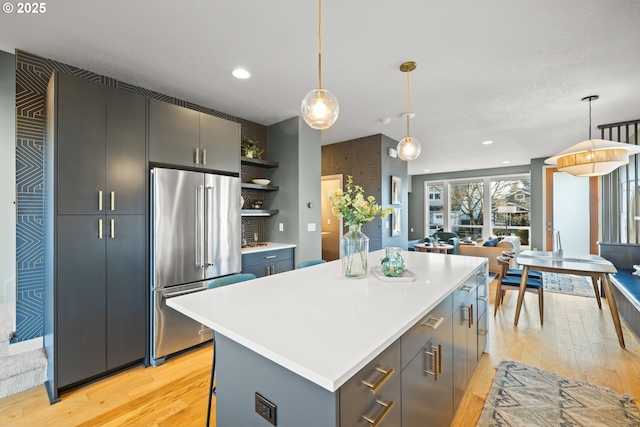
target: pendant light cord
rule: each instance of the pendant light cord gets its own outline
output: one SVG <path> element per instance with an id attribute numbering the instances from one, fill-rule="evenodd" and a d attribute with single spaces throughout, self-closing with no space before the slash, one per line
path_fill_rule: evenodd
<path id="1" fill-rule="evenodd" d="M 410 136 L 410 117 L 411 111 L 410 90 L 410 71 L 407 71 L 407 123 L 407 138 L 411 137 Z"/>
<path id="2" fill-rule="evenodd" d="M 321 32 L 322 24 L 322 0 L 318 0 L 318 40 L 319 50 L 318 59 L 318 63 L 319 73 L 318 71 L 319 79 L 319 83 L 318 85 L 319 89 L 322 89 L 322 30 Z"/>
<path id="3" fill-rule="evenodd" d="M 592 121 L 591 114 L 591 97 L 589 100 L 589 140 L 591 140 L 591 125 Z"/>

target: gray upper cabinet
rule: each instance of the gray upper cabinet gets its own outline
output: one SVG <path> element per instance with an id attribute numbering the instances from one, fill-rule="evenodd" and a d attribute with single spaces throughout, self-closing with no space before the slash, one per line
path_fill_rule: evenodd
<path id="1" fill-rule="evenodd" d="M 56 139 L 58 168 L 60 172 L 57 177 L 57 192 L 58 214 L 98 214 L 103 206 L 100 197 L 104 197 L 105 187 L 105 171 L 106 87 L 97 83 L 60 73 L 58 80 L 58 91 L 64 95 L 57 98 L 57 104 L 55 121 L 64 125 L 57 127 Z"/>
<path id="2" fill-rule="evenodd" d="M 107 95 L 106 146 L 106 166 L 105 207 L 108 214 L 145 214 L 146 176 L 146 164 L 145 123 L 146 117 L 145 100 L 143 96 L 113 88 L 108 88 Z"/>
<path id="3" fill-rule="evenodd" d="M 240 172 L 240 124 L 206 114 L 200 113 L 200 143 L 202 166 L 206 168 L 219 171 Z"/>
<path id="4" fill-rule="evenodd" d="M 195 166 L 196 150 L 199 146 L 199 112 L 164 102 L 149 99 L 149 120 L 148 124 L 149 134 L 149 160 L 153 162 L 185 166 Z"/>
<path id="5" fill-rule="evenodd" d="M 149 100 L 149 160 L 155 163 L 192 167 L 225 172 L 240 173 L 240 124 L 158 100 Z"/>

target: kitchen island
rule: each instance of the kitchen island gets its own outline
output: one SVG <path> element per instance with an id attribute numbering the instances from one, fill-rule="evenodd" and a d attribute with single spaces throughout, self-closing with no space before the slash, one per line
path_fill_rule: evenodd
<path id="1" fill-rule="evenodd" d="M 346 279 L 341 274 L 341 262 L 337 261 L 171 299 L 168 305 L 215 330 L 216 335 L 217 381 L 216 416 L 218 427 L 271 425 L 265 418 L 274 417 L 279 427 L 377 425 L 390 426 L 449 423 L 488 337 L 486 326 L 487 264 L 483 258 L 412 252 L 403 252 L 407 267 L 416 277 L 415 281 L 384 281 L 372 273 L 361 279 Z M 385 251 L 369 253 L 369 266 L 379 266 Z M 258 402 L 258 394 L 276 406 Z"/>

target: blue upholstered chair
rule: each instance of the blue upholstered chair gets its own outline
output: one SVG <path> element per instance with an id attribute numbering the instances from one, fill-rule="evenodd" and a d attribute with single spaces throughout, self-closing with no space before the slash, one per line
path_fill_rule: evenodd
<path id="1" fill-rule="evenodd" d="M 211 280 L 207 284 L 207 289 L 212 289 L 224 286 L 249 280 L 257 278 L 254 274 L 247 273 L 245 274 L 237 274 L 226 276 Z M 213 344 L 213 357 L 210 381 L 206 426 L 209 427 L 210 423 L 210 415 L 212 400 L 212 396 L 215 395 L 215 390 L 214 383 L 216 359 L 215 340 L 215 335 L 214 333 Z"/>
<path id="2" fill-rule="evenodd" d="M 459 244 L 460 239 L 456 232 L 452 232 L 441 231 L 433 234 L 433 237 L 437 238 L 437 239 L 453 246 L 454 248 L 446 252 L 449 254 L 458 254 Z"/>
<path id="3" fill-rule="evenodd" d="M 541 272 L 528 270 L 528 278 L 529 278 L 541 281 L 544 285 L 543 276 Z M 519 268 L 508 268 L 506 272 L 506 276 L 514 276 L 521 277 L 523 270 Z M 513 259 L 516 253 L 512 251 L 502 251 L 502 255 Z"/>
<path id="4" fill-rule="evenodd" d="M 521 276 L 509 276 L 506 274 L 512 259 L 506 256 L 498 256 L 497 259 L 498 263 L 501 267 L 500 273 L 497 279 L 496 294 L 494 305 L 494 317 L 497 313 L 498 307 L 502 302 L 505 294 L 507 290 L 519 290 L 520 284 Z M 526 291 L 529 292 L 536 293 L 538 296 L 540 319 L 541 325 L 543 324 L 544 308 L 543 289 L 543 285 L 541 281 L 528 277 L 526 284 Z"/>
<path id="5" fill-rule="evenodd" d="M 306 261 L 299 263 L 297 267 L 298 269 L 312 266 L 314 265 L 326 263 L 326 261 L 321 259 L 317 260 L 312 260 Z"/>

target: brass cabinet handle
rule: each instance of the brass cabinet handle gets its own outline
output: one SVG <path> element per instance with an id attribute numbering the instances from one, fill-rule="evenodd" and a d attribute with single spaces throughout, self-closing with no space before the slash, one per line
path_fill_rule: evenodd
<path id="1" fill-rule="evenodd" d="M 263 258 L 268 259 L 273 259 L 277 257 L 277 255 L 272 255 L 270 256 L 266 256 Z"/>
<path id="2" fill-rule="evenodd" d="M 360 382 L 370 388 L 371 393 L 375 395 L 388 381 L 394 374 L 396 371 L 392 368 L 386 370 L 379 367 L 374 368 L 379 372 L 383 374 L 378 380 L 377 382 L 373 383 L 363 380 Z"/>
<path id="3" fill-rule="evenodd" d="M 194 155 L 195 160 L 195 164 L 199 164 L 200 162 L 200 150 L 199 148 L 195 148 L 195 157 Z"/>
<path id="4" fill-rule="evenodd" d="M 97 192 L 99 193 L 98 207 L 99 211 L 102 211 L 103 209 L 103 200 L 102 202 L 103 196 L 103 192 L 101 191 Z"/>
<path id="5" fill-rule="evenodd" d="M 468 326 L 470 329 L 473 324 L 473 304 L 471 304 L 469 308 L 469 326 Z"/>
<path id="6" fill-rule="evenodd" d="M 486 336 L 487 334 L 487 330 L 481 329 L 478 331 L 478 335 L 481 336 Z"/>
<path id="7" fill-rule="evenodd" d="M 99 222 L 98 227 L 99 227 L 98 234 L 99 239 L 102 239 L 103 237 L 103 230 L 102 232 L 103 227 L 103 223 L 102 219 L 99 219 L 98 222 Z"/>
<path id="8" fill-rule="evenodd" d="M 115 192 L 112 191 L 110 194 L 110 207 L 111 211 L 114 211 L 115 209 Z"/>
<path id="9" fill-rule="evenodd" d="M 376 398 L 376 403 L 384 407 L 383 411 L 380 414 L 376 420 L 366 415 L 362 415 L 362 418 L 368 422 L 369 422 L 372 427 L 375 427 L 381 424 L 386 417 L 394 406 L 394 401 L 385 402 Z"/>
<path id="10" fill-rule="evenodd" d="M 429 316 L 425 321 L 420 324 L 423 326 L 428 326 L 435 330 L 439 327 L 440 324 L 444 321 L 444 317 L 442 317 L 438 318 L 433 316 Z"/>
<path id="11" fill-rule="evenodd" d="M 202 164 L 205 165 L 206 165 L 206 149 L 203 149 L 202 152 Z"/>
<path id="12" fill-rule="evenodd" d="M 464 286 L 460 289 L 468 293 L 473 289 L 473 286 Z"/>
<path id="13" fill-rule="evenodd" d="M 115 238 L 115 221 L 116 220 L 112 219 L 110 221 L 110 238 L 113 239 Z"/>
<path id="14" fill-rule="evenodd" d="M 477 276 L 484 277 L 486 276 L 486 272 L 482 271 L 483 272 L 479 272 L 478 271 Z"/>
<path id="15" fill-rule="evenodd" d="M 438 372 L 441 373 L 442 373 L 442 348 L 440 343 L 438 346 Z"/>
<path id="16" fill-rule="evenodd" d="M 479 302 L 480 301 L 487 302 L 488 300 L 488 296 L 484 295 L 486 296 L 478 297 Z"/>
<path id="17" fill-rule="evenodd" d="M 424 351 L 425 354 L 433 357 L 433 364 L 434 368 L 433 372 L 428 370 L 423 371 L 427 374 L 434 376 L 435 381 L 438 381 L 438 375 L 441 370 L 439 367 L 439 362 L 440 358 L 439 353 L 441 348 L 440 344 L 439 346 L 432 346 L 432 352 Z"/>

